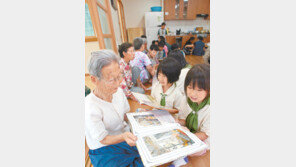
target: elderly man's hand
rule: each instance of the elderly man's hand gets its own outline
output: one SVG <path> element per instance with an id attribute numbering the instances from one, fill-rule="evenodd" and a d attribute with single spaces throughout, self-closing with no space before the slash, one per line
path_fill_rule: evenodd
<path id="1" fill-rule="evenodd" d="M 131 146 L 135 146 L 136 145 L 137 137 L 133 134 L 130 132 L 126 132 L 122 134 L 123 138 L 126 142 L 127 144 Z"/>

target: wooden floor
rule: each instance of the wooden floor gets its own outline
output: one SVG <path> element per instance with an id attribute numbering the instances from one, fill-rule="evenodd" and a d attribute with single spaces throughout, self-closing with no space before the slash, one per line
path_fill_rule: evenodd
<path id="1" fill-rule="evenodd" d="M 210 152 L 208 152 L 204 155 L 199 157 L 193 157 L 195 158 L 189 157 L 189 163 L 185 166 L 192 167 L 210 167 Z M 185 57 L 187 62 L 191 65 L 200 64 L 204 63 L 203 57 L 199 56 L 194 56 L 190 55 Z M 130 112 L 136 112 L 134 111 L 138 108 L 151 109 L 151 107 L 145 105 L 141 105 L 137 102 L 132 100 L 128 100 L 129 102 L 130 108 Z M 93 167 L 91 164 L 88 154 L 88 150 L 89 150 L 86 144 L 85 145 L 85 167 Z M 91 83 L 89 74 L 88 76 L 87 74 L 85 77 L 85 85 L 89 87 L 92 91 L 94 89 L 94 85 Z M 169 165 L 170 163 L 162 165 L 159 167 L 165 167 Z M 146 94 L 150 94 L 150 90 L 149 92 L 146 92 Z M 149 87 L 151 85 L 145 85 Z"/>

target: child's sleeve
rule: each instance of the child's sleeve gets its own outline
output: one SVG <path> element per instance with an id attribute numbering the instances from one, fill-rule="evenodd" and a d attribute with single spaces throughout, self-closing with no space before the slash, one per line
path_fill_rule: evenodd
<path id="1" fill-rule="evenodd" d="M 181 98 L 177 98 L 177 101 L 179 101 L 180 107 L 179 105 L 177 109 L 179 110 L 178 117 L 180 119 L 181 119 L 185 120 L 188 115 L 191 111 L 190 108 L 188 108 L 186 97 L 187 96 L 182 96 Z"/>
<path id="2" fill-rule="evenodd" d="M 208 110 L 204 118 L 203 120 L 202 118 L 202 123 L 200 125 L 200 131 L 206 133 L 207 136 L 210 136 L 210 109 L 208 109 Z"/>

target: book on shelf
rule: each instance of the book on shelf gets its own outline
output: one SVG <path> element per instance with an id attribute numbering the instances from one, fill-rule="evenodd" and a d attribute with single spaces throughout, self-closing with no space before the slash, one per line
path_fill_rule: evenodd
<path id="1" fill-rule="evenodd" d="M 181 157 L 189 155 L 197 152 L 202 151 L 207 148 L 206 144 L 201 141 L 196 135 L 184 129 L 177 123 L 175 121 L 168 111 L 164 110 L 150 110 L 152 111 L 133 113 L 127 113 L 127 117 L 132 131 L 138 138 L 136 144 L 144 166 L 148 167 L 160 165 L 173 161 Z"/>
<path id="2" fill-rule="evenodd" d="M 132 94 L 133 94 L 140 104 L 144 104 L 158 109 L 172 109 L 174 108 L 170 108 L 168 107 L 162 106 L 159 104 L 157 102 L 155 98 L 149 95 L 138 93 L 133 92 Z"/>

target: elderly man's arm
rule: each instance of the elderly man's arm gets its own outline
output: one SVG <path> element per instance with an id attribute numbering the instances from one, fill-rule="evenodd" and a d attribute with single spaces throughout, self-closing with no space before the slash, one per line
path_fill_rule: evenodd
<path id="1" fill-rule="evenodd" d="M 151 75 L 153 77 L 155 73 L 155 72 L 154 68 L 150 65 L 149 65 L 146 67 L 148 71 Z"/>
<path id="2" fill-rule="evenodd" d="M 126 132 L 124 133 L 123 133 L 119 135 L 108 135 L 102 140 L 100 142 L 105 145 L 110 145 L 117 144 L 124 141 L 131 146 L 135 146 L 136 145 L 137 137 L 130 132 Z"/>

